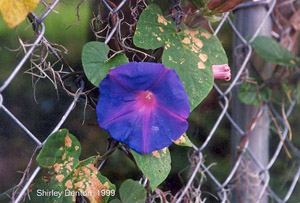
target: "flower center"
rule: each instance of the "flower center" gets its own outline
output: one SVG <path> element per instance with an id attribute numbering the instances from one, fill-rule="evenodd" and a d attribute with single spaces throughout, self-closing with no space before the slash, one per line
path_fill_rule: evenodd
<path id="1" fill-rule="evenodd" d="M 143 91 L 141 92 L 140 92 L 138 96 L 138 100 L 142 105 L 151 106 L 154 104 L 155 100 L 155 98 L 152 92 L 148 91 Z"/>

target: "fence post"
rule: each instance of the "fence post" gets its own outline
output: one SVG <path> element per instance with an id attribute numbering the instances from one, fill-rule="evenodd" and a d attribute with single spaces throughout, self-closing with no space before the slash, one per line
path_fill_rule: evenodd
<path id="1" fill-rule="evenodd" d="M 249 156 L 246 151 L 243 157 L 240 165 L 235 176 L 235 189 L 233 193 L 232 202 L 237 203 L 241 203 L 245 202 L 250 203 L 254 202 L 267 203 L 268 199 L 265 192 L 262 199 L 258 199 L 260 194 L 263 189 L 263 183 L 264 177 L 260 174 L 261 170 Z M 256 124 L 249 135 L 249 148 L 260 163 L 264 166 L 266 166 L 268 162 L 269 152 L 269 126 L 270 121 L 266 105 L 263 108 L 263 114 L 256 120 Z M 234 25 L 243 37 L 249 36 L 251 38 L 258 28 L 267 12 L 267 8 L 265 4 L 256 4 L 249 5 L 249 1 L 247 6 L 247 4 L 242 5 L 234 11 Z M 255 106 L 243 105 L 238 99 L 238 92 L 241 85 L 237 85 L 233 90 L 232 107 L 232 117 L 245 133 L 259 110 L 259 108 Z M 232 68 L 233 76 L 234 78 L 245 59 L 245 56 L 248 51 L 242 44 L 241 40 L 235 34 L 233 41 L 233 66 Z M 252 68 L 255 67 L 263 78 L 268 78 L 270 70 L 269 64 L 254 56 L 248 63 L 246 72 L 248 76 L 257 77 L 257 72 Z M 238 151 L 237 149 L 241 141 L 241 134 L 233 128 L 232 133 L 232 148 L 233 160 L 237 158 Z M 272 28 L 271 17 L 268 17 L 259 34 L 260 35 L 271 36 Z"/>

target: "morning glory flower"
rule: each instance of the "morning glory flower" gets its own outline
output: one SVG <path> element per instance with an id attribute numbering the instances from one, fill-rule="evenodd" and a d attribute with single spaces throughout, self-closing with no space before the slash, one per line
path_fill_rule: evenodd
<path id="1" fill-rule="evenodd" d="M 190 109 L 188 98 L 183 85 L 178 76 L 174 70 L 165 68 L 163 64 L 142 62 L 131 62 L 119 66 L 113 69 L 100 84 L 99 90 L 101 96 L 98 101 L 96 110 L 97 112 L 99 126 L 109 132 L 112 138 L 126 144 L 132 149 L 139 153 L 147 153 L 164 148 L 172 144 L 172 140 L 176 140 L 188 129 L 188 123 L 186 120 L 189 115 Z"/>
<path id="2" fill-rule="evenodd" d="M 229 66 L 227 65 L 229 64 L 224 64 L 222 65 L 213 65 L 212 67 L 215 80 L 216 79 L 223 79 L 227 81 L 229 81 L 231 78 L 231 71 Z"/>

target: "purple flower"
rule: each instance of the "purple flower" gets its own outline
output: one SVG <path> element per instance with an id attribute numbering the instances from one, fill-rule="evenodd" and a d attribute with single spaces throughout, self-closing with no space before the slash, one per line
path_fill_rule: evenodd
<path id="1" fill-rule="evenodd" d="M 227 65 L 229 64 L 225 64 L 221 65 L 214 65 L 212 66 L 214 75 L 215 80 L 216 79 L 223 79 L 227 81 L 229 81 L 231 78 L 231 71 L 229 66 Z"/>
<path id="2" fill-rule="evenodd" d="M 132 149 L 140 153 L 151 153 L 152 151 L 159 150 L 170 145 L 172 140 L 176 140 L 187 130 L 188 124 L 186 120 L 190 111 L 189 101 L 183 85 L 178 76 L 174 70 L 165 68 L 163 64 L 140 62 L 141 63 L 132 62 L 113 68 L 101 83 L 99 88 L 101 97 L 98 101 L 97 110 L 98 122 L 101 128 L 107 130 L 114 139 L 125 143 Z"/>

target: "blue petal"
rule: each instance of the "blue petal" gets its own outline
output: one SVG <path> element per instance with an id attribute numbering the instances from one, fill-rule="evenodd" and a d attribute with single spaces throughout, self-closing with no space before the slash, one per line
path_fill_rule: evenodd
<path id="1" fill-rule="evenodd" d="M 186 118 L 189 116 L 190 111 L 190 107 L 188 98 L 183 85 L 179 78 L 179 77 L 176 72 L 172 69 L 166 69 L 169 71 L 166 71 L 164 75 L 161 75 L 161 77 L 159 81 L 148 89 L 154 94 L 157 101 L 160 105 L 166 108 L 170 111 L 175 113 L 181 117 Z"/>
<path id="2" fill-rule="evenodd" d="M 157 77 L 163 73 L 166 69 L 165 68 L 162 64 L 155 63 L 141 62 L 143 63 L 132 62 L 118 66 L 110 71 L 110 74 L 122 84 L 131 90 L 145 90 L 149 88 L 157 79 Z"/>
<path id="3" fill-rule="evenodd" d="M 140 153 L 149 153 L 156 150 L 159 150 L 170 145 L 172 140 L 176 140 L 187 130 L 188 124 L 186 120 L 189 114 L 190 110 L 188 99 L 183 86 L 178 76 L 174 70 L 164 68 L 163 64 L 147 63 L 130 63 L 116 67 L 111 71 L 105 79 L 100 83 L 100 92 L 101 96 L 97 105 L 97 109 L 98 123 L 103 129 L 108 130 L 112 137 L 117 140 L 125 143 L 134 150 Z M 143 97 L 140 100 L 140 95 L 144 96 L 143 92 L 152 92 L 154 100 L 147 100 L 149 97 Z"/>
<path id="4" fill-rule="evenodd" d="M 159 107 L 153 111 L 149 114 L 145 114 L 136 110 L 132 110 L 135 109 L 130 107 L 124 111 L 119 111 L 113 116 L 109 116 L 109 119 L 104 121 L 99 119 L 98 122 L 102 128 L 109 131 L 111 135 L 114 139 L 125 143 L 132 149 L 140 153 L 151 153 L 152 151 L 159 150 L 168 146 L 172 144 L 172 140 L 176 140 L 186 131 L 188 126 L 188 122 L 183 118 L 171 112 L 163 107 Z"/>
<path id="5" fill-rule="evenodd" d="M 144 115 L 139 117 L 136 121 L 136 125 L 141 127 L 135 127 L 125 142 L 129 147 L 140 153 L 150 153 L 156 150 L 162 149 L 172 144 L 172 140 L 176 140 L 187 130 L 188 126 L 188 122 L 183 118 L 181 118 L 175 115 L 169 114 L 169 111 L 164 111 L 160 109 L 156 109 L 149 115 Z"/>

